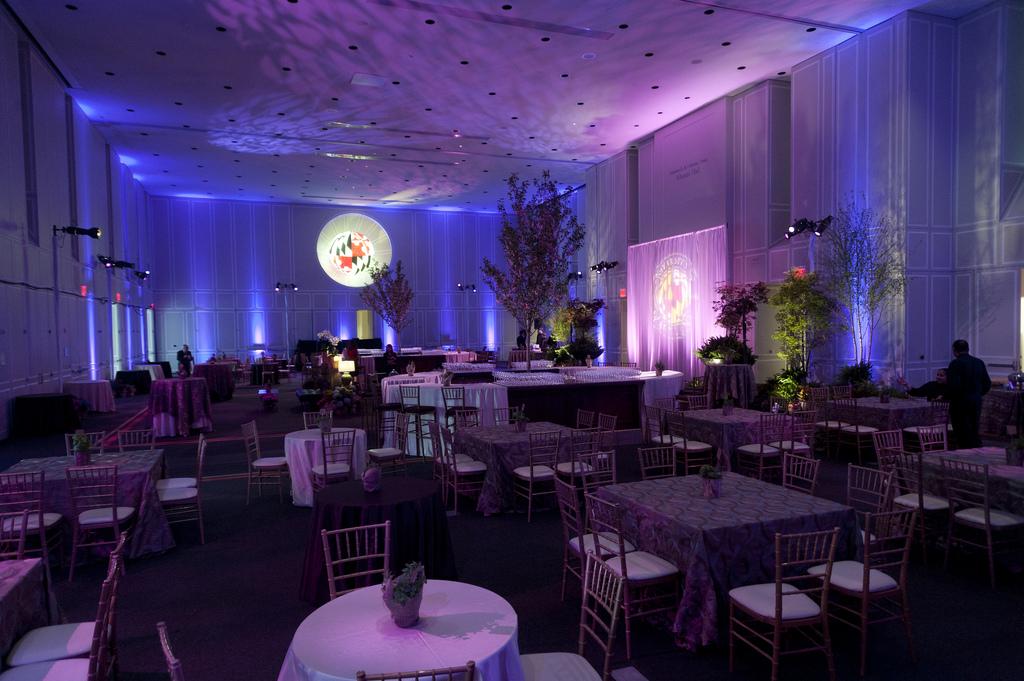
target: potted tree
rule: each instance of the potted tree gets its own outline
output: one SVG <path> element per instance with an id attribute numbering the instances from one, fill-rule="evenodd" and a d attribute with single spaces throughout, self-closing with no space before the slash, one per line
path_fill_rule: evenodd
<path id="1" fill-rule="evenodd" d="M 401 330 L 408 325 L 412 302 L 414 294 L 410 284 L 404 273 L 400 259 L 392 269 L 389 265 L 378 263 L 369 270 L 371 283 L 360 290 L 361 300 L 376 313 L 395 332 L 395 345 L 400 347 Z"/>

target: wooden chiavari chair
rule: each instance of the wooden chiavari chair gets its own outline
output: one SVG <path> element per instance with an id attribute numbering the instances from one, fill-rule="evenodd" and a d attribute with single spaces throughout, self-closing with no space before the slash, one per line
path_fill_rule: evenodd
<path id="1" fill-rule="evenodd" d="M 447 427 L 458 426 L 457 419 L 457 414 L 463 414 L 463 421 L 468 423 L 469 419 L 464 415 L 472 413 L 476 415 L 476 423 L 479 424 L 479 408 L 475 406 L 466 405 L 465 386 L 442 386 L 442 397 L 444 408 L 445 420 Z"/>
<path id="2" fill-rule="evenodd" d="M 651 480 L 676 476 L 677 468 L 676 452 L 672 446 L 662 446 L 658 447 L 643 447 L 636 449 L 641 472 L 642 480 Z"/>
<path id="3" fill-rule="evenodd" d="M 706 394 L 689 394 L 684 397 L 685 403 L 684 407 L 688 410 L 701 410 L 709 408 L 709 400 Z"/>
<path id="4" fill-rule="evenodd" d="M 262 457 L 258 432 L 255 421 L 242 423 L 243 439 L 248 465 L 246 505 L 250 503 L 252 489 L 256 486 L 259 496 L 262 496 L 262 490 L 265 485 L 277 485 L 280 503 L 283 497 L 283 483 L 288 475 L 288 465 L 286 457 L 282 456 L 268 457 Z"/>
<path id="5" fill-rule="evenodd" d="M 196 476 L 194 480 L 194 486 L 181 486 L 158 488 L 158 496 L 168 523 L 196 522 L 198 525 L 201 544 L 205 544 L 205 539 L 201 497 L 200 491 L 207 444 L 205 436 L 200 433 L 197 450 Z"/>
<path id="6" fill-rule="evenodd" d="M 830 680 L 835 681 L 835 671 L 829 631 L 828 606 L 834 559 L 839 529 L 829 531 L 775 535 L 775 582 L 738 587 L 729 591 L 729 671 L 734 671 L 736 642 L 741 642 L 771 662 L 771 681 L 778 679 L 778 668 L 783 655 L 820 651 L 825 656 Z M 781 645 L 787 634 L 800 631 L 802 646 L 791 651 L 783 650 Z M 819 576 L 806 574 L 808 569 L 819 564 L 823 567 Z"/>
<path id="7" fill-rule="evenodd" d="M 945 564 L 948 568 L 949 555 L 952 547 L 983 550 L 987 554 L 988 568 L 991 587 L 996 588 L 995 556 L 999 552 L 1020 544 L 1024 536 L 1024 517 L 992 506 L 992 495 L 988 464 L 979 464 L 943 457 L 941 461 L 943 482 L 949 502 L 950 512 L 947 534 Z"/>
<path id="8" fill-rule="evenodd" d="M 947 437 L 949 432 L 944 424 L 934 426 L 922 427 L 917 431 L 917 444 L 921 453 L 927 453 L 944 452 L 948 450 L 948 446 Z"/>
<path id="9" fill-rule="evenodd" d="M 917 517 L 919 538 L 923 559 L 926 565 L 928 561 L 928 535 L 937 532 L 938 526 L 945 522 L 950 511 L 950 503 L 947 499 L 925 492 L 922 458 L 921 453 L 904 453 L 891 456 L 887 464 L 893 470 L 896 487 L 892 501 L 894 510 L 902 508 L 912 508 L 920 511 Z"/>
<path id="10" fill-rule="evenodd" d="M 44 494 L 45 488 L 43 471 L 20 473 L 0 473 L 0 513 L 28 512 L 26 546 L 25 552 L 31 556 L 38 552 L 46 565 L 50 567 L 50 555 L 53 551 L 59 560 L 63 541 L 62 514 L 45 512 Z M 27 543 L 31 539 L 38 539 L 38 548 Z"/>
<path id="11" fill-rule="evenodd" d="M 674 613 L 679 604 L 679 571 L 676 566 L 653 554 L 643 551 L 626 551 L 627 543 L 623 529 L 622 509 L 617 505 L 594 495 L 586 495 L 586 502 L 590 531 L 599 537 L 614 536 L 618 547 L 607 566 L 623 580 L 622 601 L 626 635 L 626 658 L 632 659 L 631 632 L 632 620 L 660 613 Z"/>
<path id="12" fill-rule="evenodd" d="M 430 405 L 420 404 L 420 384 L 400 385 L 400 391 L 402 403 L 401 411 L 410 417 L 413 425 L 416 447 L 416 456 L 423 456 L 423 447 L 424 439 L 429 439 L 430 433 L 428 423 L 436 418 L 435 408 Z M 424 427 L 428 428 L 425 433 Z"/>
<path id="13" fill-rule="evenodd" d="M 902 429 L 907 443 L 907 451 L 927 451 L 922 448 L 922 444 L 920 440 L 920 431 L 923 429 L 930 429 L 939 427 L 948 433 L 949 429 L 949 403 L 944 400 L 935 400 L 930 403 L 928 425 L 909 426 Z"/>
<path id="14" fill-rule="evenodd" d="M 916 661 L 913 644 L 909 602 L 907 595 L 907 572 L 913 531 L 918 511 L 914 509 L 903 509 L 897 511 L 867 514 L 864 518 L 864 540 L 863 562 L 850 560 L 835 562 L 832 567 L 829 617 L 853 628 L 860 633 L 860 676 L 865 675 L 869 626 L 895 620 L 902 621 L 908 641 L 911 658 Z M 814 575 L 824 574 L 826 565 L 809 568 L 808 573 Z"/>
<path id="15" fill-rule="evenodd" d="M 0 512 L 0 560 L 22 560 L 25 555 L 25 547 L 28 530 L 29 511 L 26 509 L 21 511 L 7 512 Z"/>
<path id="16" fill-rule="evenodd" d="M 123 527 L 128 527 L 135 518 L 137 509 L 132 506 L 122 506 L 117 503 L 117 465 L 111 466 L 75 466 L 67 468 L 66 472 L 73 514 L 72 550 L 69 573 L 69 582 L 73 580 L 74 570 L 79 549 L 117 545 Z M 110 538 L 103 536 L 108 532 L 112 533 Z"/>
<path id="17" fill-rule="evenodd" d="M 174 654 L 172 650 L 166 624 L 163 622 L 157 622 L 158 635 L 170 679 L 170 681 L 185 681 L 184 673 L 180 661 Z"/>
<path id="18" fill-rule="evenodd" d="M 831 399 L 835 400 L 838 399 L 853 399 L 852 384 L 846 384 L 844 385 L 834 385 L 829 387 L 830 395 Z"/>
<path id="19" fill-rule="evenodd" d="M 478 497 L 483 488 L 487 469 L 486 463 L 475 460 L 461 452 L 456 451 L 455 442 L 451 431 L 446 428 L 441 428 L 436 421 L 431 421 L 428 425 L 435 442 L 440 442 L 438 447 L 442 469 L 443 485 L 453 496 L 453 510 L 457 515 L 459 496 L 465 496 Z"/>
<path id="20" fill-rule="evenodd" d="M 569 446 L 567 452 L 567 457 L 563 460 L 560 455 L 555 467 L 557 475 L 567 477 L 574 486 L 579 487 L 581 479 L 587 475 L 590 469 L 579 460 L 581 456 L 599 451 L 600 445 L 600 432 L 595 428 L 589 429 L 575 429 L 569 433 Z"/>
<path id="21" fill-rule="evenodd" d="M 781 474 L 782 464 L 781 450 L 769 443 L 791 440 L 790 431 L 792 420 L 789 415 L 781 413 L 759 415 L 758 442 L 745 444 L 736 448 L 737 472 L 762 480 L 776 477 Z"/>
<path id="22" fill-rule="evenodd" d="M 887 512 L 891 509 L 894 489 L 894 472 L 848 464 L 846 504 L 856 510 L 858 514 Z"/>
<path id="23" fill-rule="evenodd" d="M 549 487 L 555 477 L 555 468 L 557 464 L 561 440 L 561 431 L 530 432 L 530 443 L 528 465 L 515 468 L 513 472 L 513 491 L 516 498 L 525 498 L 527 502 L 528 523 L 532 521 L 533 502 L 536 497 L 549 496 L 554 494 L 553 484 Z"/>
<path id="24" fill-rule="evenodd" d="M 154 431 L 151 429 L 145 429 L 126 431 L 117 431 L 118 448 L 120 452 L 135 450 L 146 450 L 153 451 L 155 447 Z"/>
<path id="25" fill-rule="evenodd" d="M 364 671 L 356 671 L 356 681 L 452 681 L 456 679 L 467 681 L 474 681 L 478 679 L 474 662 L 471 660 L 461 666 L 402 672 L 392 672 L 377 674 L 368 674 Z"/>
<path id="26" fill-rule="evenodd" d="M 782 483 L 784 488 L 805 493 L 814 496 L 816 489 L 820 464 L 820 460 L 784 452 L 782 466 Z"/>
<path id="27" fill-rule="evenodd" d="M 817 412 L 813 410 L 793 411 L 790 415 L 792 417 L 790 438 L 791 439 L 770 443 L 784 453 L 788 452 L 803 457 L 813 457 L 814 447 L 814 438 L 817 427 Z"/>
<path id="28" fill-rule="evenodd" d="M 595 427 L 595 422 L 596 416 L 595 412 L 581 409 L 577 409 L 576 416 L 576 429 L 587 429 Z"/>
<path id="29" fill-rule="evenodd" d="M 453 419 L 452 423 L 456 431 L 468 428 L 475 428 L 480 426 L 480 413 L 478 408 L 474 407 L 453 407 L 450 411 L 449 415 Z"/>
<path id="30" fill-rule="evenodd" d="M 312 482 L 314 490 L 319 490 L 334 482 L 343 481 L 349 479 L 352 469 L 356 433 L 354 429 L 339 429 L 321 434 L 321 444 L 320 461 L 315 461 L 311 469 Z"/>
<path id="31" fill-rule="evenodd" d="M 839 429 L 839 441 L 840 445 L 845 441 L 853 446 L 857 457 L 857 465 L 863 465 L 865 452 L 870 452 L 873 447 L 871 436 L 879 430 L 875 427 L 859 424 L 857 400 L 851 397 L 842 397 L 834 400 L 836 408 L 841 409 L 852 415 L 849 425 L 844 426 Z"/>
<path id="32" fill-rule="evenodd" d="M 681 411 L 674 411 L 665 413 L 666 427 L 679 463 L 678 474 L 687 475 L 697 473 L 703 465 L 715 465 L 715 447 L 711 444 L 689 438 L 686 433 L 685 412 Z"/>
<path id="33" fill-rule="evenodd" d="M 643 405 L 643 422 L 644 440 L 645 442 L 659 445 L 674 444 L 667 432 L 664 424 L 665 418 L 665 414 L 674 410 L 666 410 L 660 407 L 652 405 Z"/>
<path id="34" fill-rule="evenodd" d="M 331 600 L 358 588 L 383 581 L 390 568 L 391 522 L 387 521 L 383 523 L 366 525 L 329 531 L 321 529 L 321 534 L 329 593 Z"/>
<path id="35" fill-rule="evenodd" d="M 367 457 L 370 462 L 380 467 L 382 472 L 400 473 L 405 471 L 407 462 L 406 450 L 408 445 L 408 416 L 403 413 L 397 413 L 395 418 L 392 436 L 393 446 L 372 448 L 367 450 Z M 434 459 L 439 460 L 440 456 Z"/>
<path id="36" fill-rule="evenodd" d="M 332 409 L 320 409 L 319 411 L 313 412 L 302 412 L 304 429 L 315 429 L 319 428 L 322 419 L 326 419 L 330 427 L 333 428 L 333 420 L 334 414 Z"/>
<path id="37" fill-rule="evenodd" d="M 617 484 L 616 453 L 615 449 L 607 451 L 596 451 L 579 455 L 579 460 L 584 466 L 586 473 L 582 477 L 583 488 L 585 493 L 593 493 L 598 487 Z"/>
<path id="38" fill-rule="evenodd" d="M 904 453 L 904 439 L 902 433 L 896 429 L 889 431 L 877 431 L 872 434 L 872 442 L 876 457 L 880 468 L 885 468 L 890 467 L 893 463 L 894 457 L 898 457 Z"/>

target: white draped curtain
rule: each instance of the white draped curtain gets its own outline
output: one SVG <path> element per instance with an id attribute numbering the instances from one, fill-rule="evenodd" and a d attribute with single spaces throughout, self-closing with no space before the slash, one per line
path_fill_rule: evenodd
<path id="1" fill-rule="evenodd" d="M 627 336 L 630 361 L 636 361 L 641 369 L 650 369 L 660 360 L 670 369 L 683 371 L 689 376 L 699 375 L 703 371 L 695 352 L 709 336 L 724 334 L 724 330 L 715 324 L 715 314 L 711 304 L 716 300 L 715 285 L 727 279 L 725 225 L 631 246 L 628 251 L 628 289 Z"/>

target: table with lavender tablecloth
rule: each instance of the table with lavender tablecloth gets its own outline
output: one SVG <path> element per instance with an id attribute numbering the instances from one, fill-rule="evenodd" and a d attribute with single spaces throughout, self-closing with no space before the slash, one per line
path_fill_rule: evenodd
<path id="1" fill-rule="evenodd" d="M 512 509 L 514 505 L 513 482 L 512 472 L 515 468 L 529 465 L 530 433 L 553 431 L 561 432 L 560 457 L 567 454 L 570 443 L 570 428 L 547 422 L 528 422 L 525 432 L 518 432 L 514 425 L 497 425 L 463 429 L 455 434 L 455 445 L 464 453 L 486 464 L 487 468 L 484 484 L 476 507 L 479 512 L 490 514 Z"/>
<path id="2" fill-rule="evenodd" d="M 113 393 L 110 382 L 106 380 L 86 380 L 68 381 L 64 383 L 64 391 L 87 403 L 90 412 L 115 412 L 116 410 Z"/>
<path id="3" fill-rule="evenodd" d="M 720 499 L 705 499 L 702 494 L 702 478 L 694 475 L 614 485 L 599 489 L 597 495 L 619 505 L 624 511 L 624 534 L 640 549 L 654 554 L 676 565 L 682 574 L 682 597 L 673 621 L 673 629 L 681 646 L 691 650 L 716 642 L 726 621 L 727 594 L 730 588 L 773 581 L 774 577 L 774 537 L 776 533 L 794 533 L 840 529 L 836 560 L 854 557 L 858 549 L 858 522 L 853 509 L 837 503 L 736 474 L 724 473 Z"/>
<path id="4" fill-rule="evenodd" d="M 735 407 L 727 416 L 720 407 L 710 409 L 687 410 L 684 414 L 685 430 L 688 438 L 713 445 L 718 451 L 719 465 L 726 470 L 730 469 L 732 453 L 736 447 L 758 441 L 760 418 L 764 412 Z"/>
<path id="5" fill-rule="evenodd" d="M 923 398 L 891 398 L 888 403 L 882 403 L 877 396 L 856 398 L 856 407 L 840 405 L 830 403 L 828 407 L 828 418 L 884 430 L 897 430 L 911 426 L 932 425 L 940 415 L 936 407 Z"/>
<path id="6" fill-rule="evenodd" d="M 1007 465 L 1005 449 L 1000 447 L 983 447 L 977 448 L 928 453 L 923 455 L 922 473 L 925 489 L 929 493 L 944 497 L 945 491 L 942 479 L 941 458 L 954 459 L 980 465 L 989 464 L 989 471 L 991 502 L 993 507 L 1020 515 L 1024 515 L 1024 467 Z"/>
<path id="7" fill-rule="evenodd" d="M 156 493 L 156 481 L 162 477 L 164 468 L 164 450 L 93 453 L 91 460 L 92 465 L 117 465 L 117 505 L 132 506 L 137 509 L 137 518 L 128 543 L 128 556 L 132 558 L 173 548 L 175 544 L 166 518 Z M 74 463 L 73 457 L 60 456 L 28 459 L 24 459 L 7 470 L 11 473 L 44 472 L 44 511 L 62 514 L 66 520 L 72 518 L 72 505 L 65 470 Z"/>
<path id="8" fill-rule="evenodd" d="M 736 406 L 745 407 L 750 405 L 756 395 L 756 382 L 753 367 L 748 364 L 708 364 L 705 369 L 704 380 L 710 404 L 714 405 L 719 400 L 731 398 Z"/>
<path id="9" fill-rule="evenodd" d="M 154 436 L 161 437 L 188 436 L 191 430 L 209 432 L 213 430 L 211 415 L 211 403 L 207 383 L 204 378 L 192 377 L 191 378 L 165 379 L 152 382 L 149 400 L 149 409 L 153 422 Z"/>
<path id="10" fill-rule="evenodd" d="M 60 617 L 56 600 L 53 595 L 48 581 L 44 564 L 40 558 L 29 558 L 21 560 L 0 561 L 0 657 L 5 657 L 15 642 L 30 630 L 60 622 Z"/>
<path id="11" fill-rule="evenodd" d="M 1005 437 L 1008 433 L 1008 426 L 1016 428 L 1024 398 L 1024 391 L 1014 391 L 1003 388 L 994 387 L 983 397 L 979 431 L 983 435 L 998 438 Z"/>
<path id="12" fill-rule="evenodd" d="M 213 401 L 222 401 L 231 399 L 235 386 L 233 371 L 234 365 L 229 363 L 202 363 L 194 366 L 193 377 L 204 378 L 207 383 L 210 396 Z"/>

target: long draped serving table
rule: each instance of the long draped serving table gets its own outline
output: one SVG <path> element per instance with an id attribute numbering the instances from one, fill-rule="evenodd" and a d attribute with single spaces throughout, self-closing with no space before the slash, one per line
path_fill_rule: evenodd
<path id="1" fill-rule="evenodd" d="M 59 433 L 69 433 L 80 427 L 80 420 L 71 395 L 60 393 L 41 393 L 17 396 L 13 399 L 10 426 L 12 437 L 18 437 Z"/>
<path id="2" fill-rule="evenodd" d="M 312 468 L 314 464 L 321 465 L 323 461 L 321 431 L 317 428 L 289 432 L 284 439 L 284 446 L 292 487 L 293 505 L 309 507 L 313 506 L 314 496 L 312 477 Z M 351 477 L 360 477 L 366 468 L 367 446 L 366 432 L 361 429 L 354 429 L 335 427 L 332 432 L 339 432 L 343 430 L 355 430 Z"/>
<path id="3" fill-rule="evenodd" d="M 682 575 L 682 597 L 672 623 L 678 644 L 689 650 L 714 643 L 719 637 L 720 626 L 726 623 L 727 592 L 734 587 L 773 581 L 775 568 L 774 539 L 776 533 L 794 533 L 840 529 L 836 560 L 854 557 L 859 548 L 859 527 L 854 509 L 837 503 L 729 472 L 723 475 L 720 499 L 703 498 L 701 477 L 694 475 L 621 484 L 600 488 L 597 495 L 619 505 L 623 510 L 624 533 L 639 549 L 652 553 L 676 565 Z"/>
<path id="4" fill-rule="evenodd" d="M 117 505 L 136 507 L 137 516 L 128 545 L 128 554 L 130 558 L 164 551 L 174 547 L 175 543 L 156 491 L 156 481 L 162 477 L 164 469 L 164 454 L 162 450 L 142 451 L 108 452 L 91 455 L 91 465 L 117 465 Z M 7 470 L 11 473 L 43 472 L 44 476 L 44 511 L 63 515 L 67 521 L 73 514 L 69 488 L 65 470 L 75 462 L 72 456 L 24 459 Z"/>
<path id="5" fill-rule="evenodd" d="M 76 380 L 63 383 L 65 392 L 87 403 L 91 412 L 115 412 L 116 410 L 113 393 L 110 382 L 106 380 Z"/>
<path id="6" fill-rule="evenodd" d="M 856 398 L 856 407 L 838 405 L 831 402 L 828 407 L 828 418 L 864 426 L 868 426 L 883 430 L 897 430 L 912 426 L 932 425 L 938 413 L 933 405 L 923 398 L 891 398 L 888 403 L 882 403 L 877 396 Z"/>
<path id="7" fill-rule="evenodd" d="M 578 382 L 547 384 L 510 384 L 506 386 L 508 390 L 508 404 L 515 407 L 523 405 L 530 420 L 541 420 L 571 426 L 575 426 L 577 409 L 582 409 L 617 416 L 616 428 L 620 430 L 641 428 L 640 412 L 644 399 L 646 382 L 638 378 L 626 380 L 613 380 L 601 382 Z"/>
<path id="8" fill-rule="evenodd" d="M 478 408 L 481 425 L 495 425 L 494 408 L 507 408 L 509 404 L 507 387 L 491 383 L 473 383 L 453 386 L 464 389 L 465 405 Z M 419 384 L 419 394 L 420 404 L 435 407 L 435 413 L 439 423 L 444 423 L 444 411 L 443 386 L 439 383 Z M 391 383 L 385 388 L 384 393 L 386 402 L 396 403 L 401 402 L 401 395 L 400 384 Z"/>
<path id="9" fill-rule="evenodd" d="M 390 521 L 390 572 L 398 575 L 406 564 L 414 561 L 423 564 L 428 579 L 455 579 L 457 575 L 446 513 L 440 486 L 436 481 L 402 477 L 385 477 L 378 492 L 365 492 L 361 479 L 330 485 L 316 493 L 310 534 L 307 544 L 300 591 L 303 601 L 324 603 L 329 596 L 321 532 Z M 365 582 L 348 586 L 366 586 Z"/>
<path id="10" fill-rule="evenodd" d="M 741 408 L 734 408 L 730 414 L 725 414 L 721 408 L 686 410 L 684 416 L 685 430 L 688 438 L 713 445 L 717 448 L 720 467 L 726 470 L 731 468 L 732 453 L 736 447 L 755 442 L 758 440 L 760 419 L 764 412 Z"/>
<path id="11" fill-rule="evenodd" d="M 452 581 L 430 580 L 424 584 L 419 623 L 406 629 L 395 626 L 383 601 L 379 585 L 357 589 L 322 606 L 306 618 L 297 628 L 278 677 L 278 681 L 354 681 L 357 671 L 372 673 L 395 672 L 459 666 L 474 659 L 480 681 L 524 681 L 517 641 L 518 616 L 505 599 L 481 587 Z"/>
<path id="12" fill-rule="evenodd" d="M 997 447 L 975 448 L 922 454 L 922 471 L 926 492 L 945 498 L 946 492 L 942 478 L 941 458 L 948 458 L 980 465 L 989 464 L 990 498 L 993 507 L 1020 515 L 1024 515 L 1024 467 L 1007 465 L 1005 449 Z"/>
<path id="13" fill-rule="evenodd" d="M 15 642 L 30 630 L 60 622 L 60 616 L 56 600 L 53 595 L 43 562 L 39 557 L 27 559 L 0 561 L 0 658 L 5 657 Z"/>
<path id="14" fill-rule="evenodd" d="M 513 425 L 497 425 L 463 429 L 455 433 L 455 444 L 466 454 L 485 463 L 487 467 L 484 484 L 477 505 L 477 511 L 487 514 L 492 514 L 512 509 L 514 505 L 513 480 L 512 472 L 515 468 L 529 465 L 530 433 L 554 431 L 561 431 L 560 448 L 560 457 L 566 457 L 569 450 L 571 429 L 557 424 L 546 422 L 528 422 L 525 432 L 518 432 Z"/>
<path id="15" fill-rule="evenodd" d="M 194 366 L 193 377 L 204 378 L 207 383 L 210 396 L 212 401 L 223 401 L 231 399 L 235 386 L 233 371 L 233 364 L 225 363 L 202 363 Z"/>
<path id="16" fill-rule="evenodd" d="M 188 436 L 191 431 L 209 432 L 213 430 L 211 414 L 212 409 L 207 383 L 204 378 L 191 377 L 190 378 L 164 379 L 156 381 L 152 384 L 149 400 L 149 408 L 153 423 L 154 436 L 161 437 Z"/>
<path id="17" fill-rule="evenodd" d="M 738 407 L 748 407 L 756 395 L 756 382 L 753 367 L 748 364 L 708 364 L 705 369 L 704 380 L 709 401 L 713 406 L 717 401 L 731 398 Z"/>

